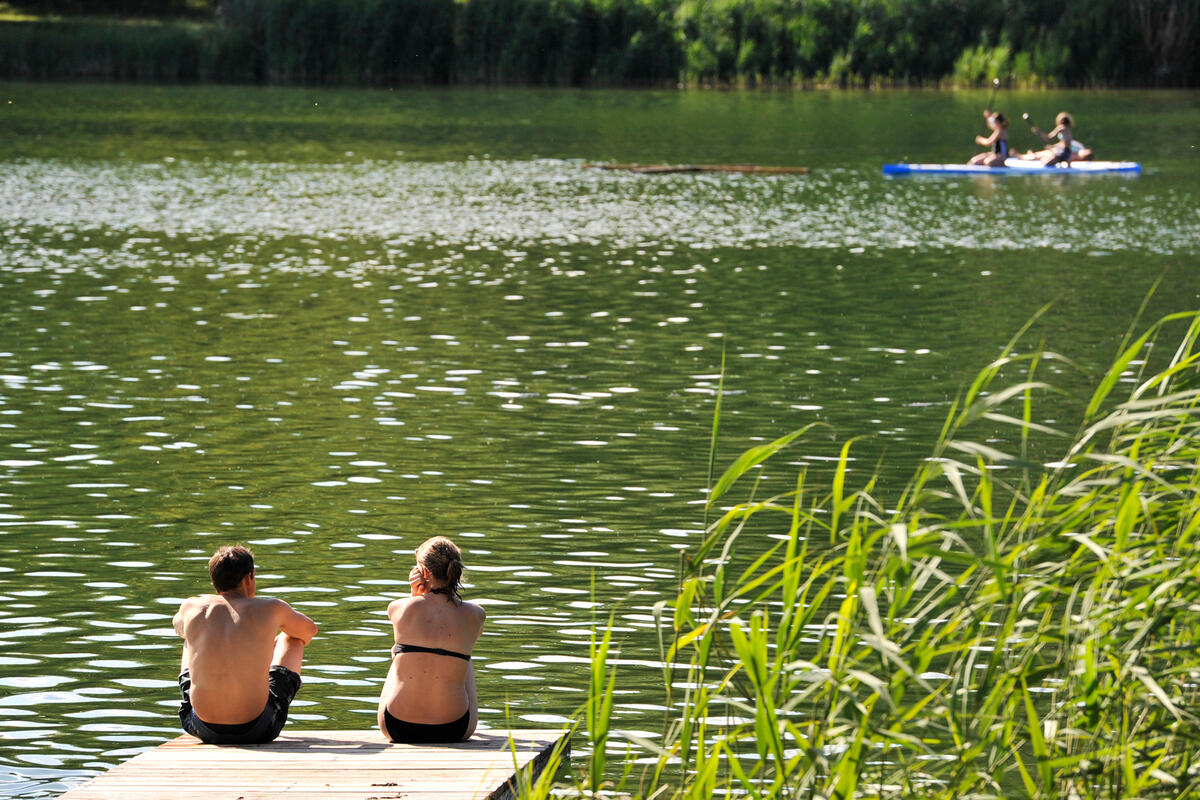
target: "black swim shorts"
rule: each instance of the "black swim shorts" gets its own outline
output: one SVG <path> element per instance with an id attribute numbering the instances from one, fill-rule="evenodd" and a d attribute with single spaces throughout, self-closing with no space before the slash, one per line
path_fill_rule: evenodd
<path id="1" fill-rule="evenodd" d="M 272 665 L 269 671 L 269 693 L 265 707 L 256 719 L 240 724 L 222 724 L 206 723 L 195 714 L 190 699 L 191 684 L 189 671 L 185 669 L 179 677 L 179 684 L 182 697 L 179 716 L 183 730 L 209 744 L 258 744 L 272 741 L 278 736 L 286 720 L 290 706 L 301 685 L 301 679 L 298 674 L 280 665 Z"/>

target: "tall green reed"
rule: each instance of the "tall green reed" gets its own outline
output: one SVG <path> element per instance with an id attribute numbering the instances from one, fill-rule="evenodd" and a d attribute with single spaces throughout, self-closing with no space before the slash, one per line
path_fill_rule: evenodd
<path id="1" fill-rule="evenodd" d="M 728 507 L 691 554 L 675 600 L 660 605 L 667 682 L 678 677 L 683 688 L 659 742 L 643 742 L 652 764 L 605 786 L 594 754 L 583 794 L 604 788 L 643 797 L 708 797 L 729 792 L 756 797 L 1053 798 L 1189 797 L 1200 791 L 1200 721 L 1196 713 L 1200 657 L 1200 312 L 1167 316 L 1126 342 L 1085 403 L 1075 431 L 1036 422 L 1036 399 L 1054 389 L 1037 374 L 1059 355 L 1038 349 L 1021 353 L 1016 337 L 958 398 L 930 455 L 896 499 L 883 497 L 873 476 L 851 472 L 848 441 L 827 484 L 815 485 L 802 469 L 791 492 L 747 500 Z M 711 488 L 713 504 L 778 451 L 804 441 L 804 428 L 742 454 Z M 609 738 L 614 675 L 604 679 L 608 637 L 596 644 L 588 722 Z"/>

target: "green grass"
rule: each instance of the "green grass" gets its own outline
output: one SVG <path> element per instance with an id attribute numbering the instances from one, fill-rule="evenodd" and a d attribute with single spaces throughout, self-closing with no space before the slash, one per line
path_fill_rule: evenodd
<path id="1" fill-rule="evenodd" d="M 597 641 L 585 724 L 596 753 L 565 793 L 580 795 L 604 790 L 636 797 L 697 798 L 729 793 L 764 798 L 1067 798 L 1190 797 L 1200 791 L 1200 722 L 1195 714 L 1200 676 L 1200 373 L 1200 313 L 1169 315 L 1126 342 L 1082 408 L 1075 428 L 1057 430 L 1036 422 L 1035 402 L 1054 388 L 1039 377 L 1055 354 L 1010 343 L 958 398 L 929 457 L 898 496 L 886 498 L 873 477 L 848 471 L 849 440 L 831 481 L 815 487 L 801 471 L 791 492 L 767 498 L 750 497 L 726 510 L 689 555 L 676 600 L 659 606 L 666 663 L 662 687 L 673 710 L 661 741 L 641 742 L 652 763 L 605 770 L 603 742 L 619 735 L 607 718 L 622 675 L 605 671 L 610 638 Z M 758 465 L 784 447 L 804 446 L 802 430 L 742 455 L 713 486 L 711 502 L 747 482 Z"/>

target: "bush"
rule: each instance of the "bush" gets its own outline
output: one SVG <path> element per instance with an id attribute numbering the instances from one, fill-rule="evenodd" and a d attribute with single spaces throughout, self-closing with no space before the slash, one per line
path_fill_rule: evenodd
<path id="1" fill-rule="evenodd" d="M 1010 46 L 1003 44 L 996 47 L 988 47 L 981 45 L 964 50 L 955 63 L 951 81 L 958 87 L 974 87 L 989 86 L 995 78 L 1007 79 L 1011 71 L 1012 55 Z"/>

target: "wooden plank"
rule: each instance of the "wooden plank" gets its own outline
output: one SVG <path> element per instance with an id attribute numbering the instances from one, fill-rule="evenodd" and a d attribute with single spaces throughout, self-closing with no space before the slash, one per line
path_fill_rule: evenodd
<path id="1" fill-rule="evenodd" d="M 450 800 L 456 798 L 499 800 L 512 797 L 511 784 L 517 771 L 529 765 L 535 776 L 543 769 L 556 745 L 568 746 L 565 731 L 543 730 L 481 731 L 466 742 L 442 745 L 395 745 L 384 740 L 378 731 L 344 731 L 288 732 L 267 745 L 212 746 L 186 734 L 141 754 L 63 795 L 63 800 L 259 800 L 284 797 L 288 800 L 382 800 L 402 797 L 406 800 Z"/>
<path id="2" fill-rule="evenodd" d="M 742 173 L 776 175 L 783 174 L 801 175 L 809 172 L 809 167 L 791 166 L 770 166 L 747 164 L 678 165 L 609 164 L 605 163 L 584 163 L 583 169 L 598 169 L 610 171 L 626 171 L 642 174 L 704 173 Z"/>

